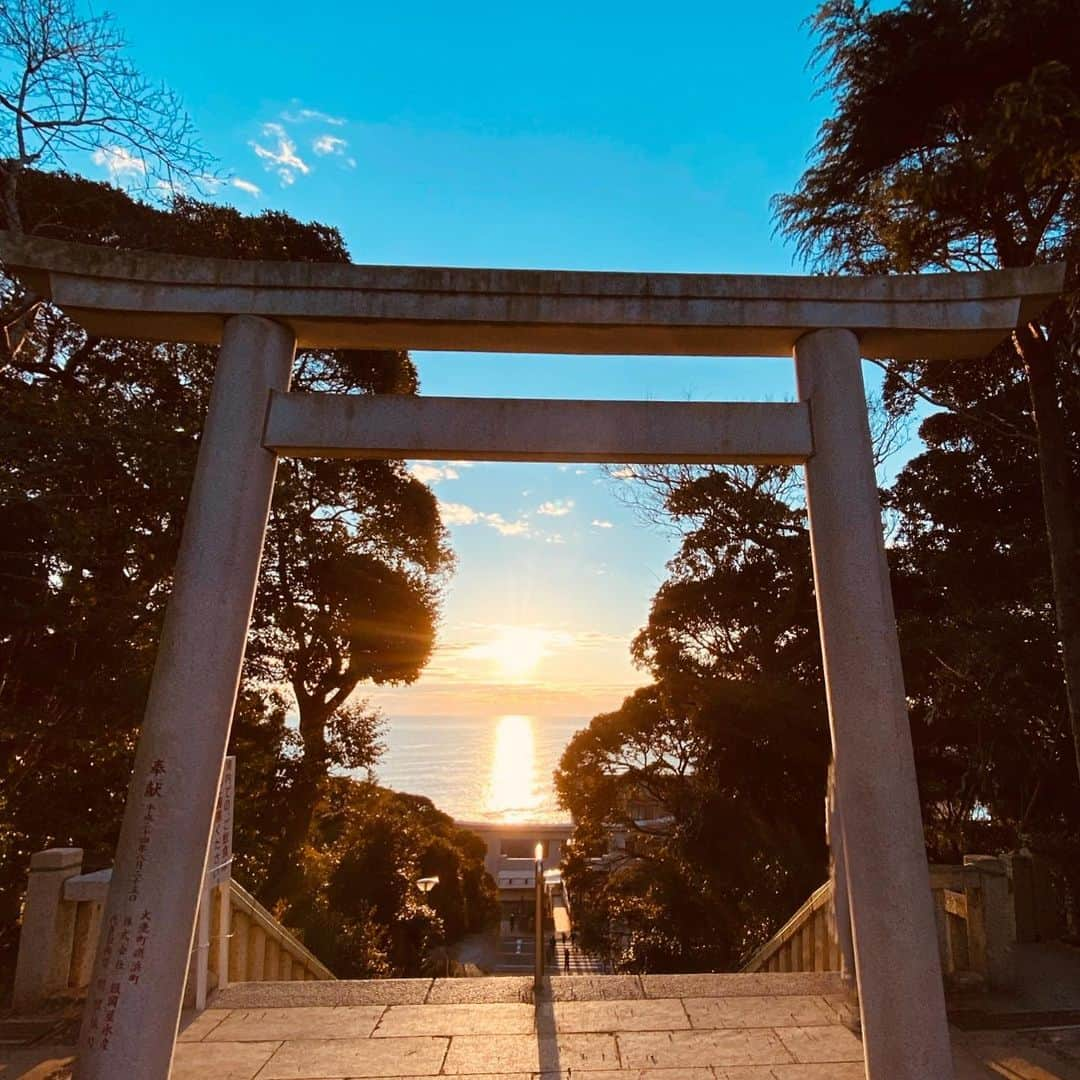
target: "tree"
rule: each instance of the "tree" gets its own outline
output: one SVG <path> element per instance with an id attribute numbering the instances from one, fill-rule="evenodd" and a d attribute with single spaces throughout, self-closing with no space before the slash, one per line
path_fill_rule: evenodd
<path id="1" fill-rule="evenodd" d="M 329 783 L 314 820 L 314 856 L 305 862 L 305 887 L 297 894 L 291 909 L 291 923 L 304 933 L 306 943 L 319 955 L 334 958 L 334 971 L 339 977 L 420 976 L 431 953 L 445 954 L 447 945 L 488 926 L 498 911 L 494 883 L 484 869 L 485 845 L 478 836 L 458 827 L 426 798 L 393 792 L 340 776 Z M 425 876 L 439 876 L 439 882 L 427 895 L 421 894 L 416 881 Z"/>
<path id="2" fill-rule="evenodd" d="M 809 552 L 803 512 L 786 501 L 788 472 L 783 470 L 707 469 L 651 478 L 663 493 L 665 512 L 683 527 L 683 540 L 632 649 L 636 662 L 649 669 L 656 683 L 632 696 L 615 713 L 600 715 L 571 741 L 556 773 L 556 790 L 575 820 L 574 853 L 566 871 L 571 890 L 584 893 L 595 917 L 585 928 L 593 947 L 612 948 L 619 966 L 633 970 L 727 969 L 748 957 L 825 876 L 823 798 L 828 745 Z M 627 837 L 624 851 L 609 851 L 611 835 Z"/>
<path id="3" fill-rule="evenodd" d="M 23 229 L 18 199 L 18 180 L 29 169 L 52 170 L 68 166 L 73 155 L 94 155 L 112 171 L 148 191 L 160 186 L 167 196 L 186 186 L 200 187 L 213 167 L 212 159 L 200 145 L 192 122 L 175 93 L 144 78 L 125 56 L 126 43 L 109 14 L 81 16 L 72 0 L 5 0 L 0 5 L 0 108 L 9 120 L 0 130 L 0 207 L 6 228 L 17 234 Z"/>
<path id="4" fill-rule="evenodd" d="M 586 943 L 631 971 L 738 965 L 782 923 L 825 875 L 822 801 L 828 745 L 806 521 L 788 470 L 646 467 L 637 472 L 629 499 L 653 522 L 676 528 L 682 540 L 632 652 L 656 680 L 574 737 L 560 761 L 556 790 L 575 820 L 574 844 L 565 875 L 579 901 Z M 1041 505 L 1035 445 L 1012 434 L 1029 404 L 1025 385 L 1001 362 L 982 375 L 995 381 L 995 425 L 971 425 L 965 417 L 941 411 L 921 425 L 926 451 L 907 463 L 883 498 L 892 525 L 889 549 L 928 855 L 932 861 L 954 863 L 964 854 L 1031 848 L 1054 859 L 1056 874 L 1074 898 L 1077 892 L 1078 785 L 1057 665 L 1050 566 L 1039 526 Z M 889 446 L 889 430 L 877 426 L 879 453 Z"/>
<path id="5" fill-rule="evenodd" d="M 1078 772 L 1080 768 L 1080 524 L 1077 517 L 1077 429 L 1068 416 L 1077 409 L 1078 365 L 1075 287 L 1080 215 L 1080 10 L 1068 0 L 962 2 L 958 0 L 908 0 L 893 9 L 875 12 L 866 0 L 828 0 L 813 19 L 827 89 L 836 96 L 836 113 L 824 122 L 808 168 L 794 193 L 774 200 L 781 231 L 796 239 L 801 255 L 821 269 L 871 273 L 903 273 L 926 269 L 987 269 L 1066 260 L 1069 293 L 1036 321 L 1018 325 L 1012 339 L 985 362 L 963 366 L 932 360 L 886 363 L 886 394 L 893 408 L 903 409 L 917 396 L 950 410 L 966 423 L 1004 431 L 1035 448 L 1065 692 Z M 1019 377 L 1026 383 L 1027 412 L 1004 423 L 997 399 Z"/>
<path id="6" fill-rule="evenodd" d="M 396 567 L 355 549 L 371 544 L 373 536 L 335 528 L 326 533 L 326 519 L 312 515 L 293 533 L 281 522 L 297 505 L 281 499 L 288 509 L 275 513 L 261 611 L 282 647 L 268 652 L 269 668 L 278 670 L 289 680 L 298 704 L 300 751 L 292 764 L 288 798 L 290 813 L 262 895 L 269 903 L 288 893 L 298 871 L 297 853 L 308 838 L 315 807 L 331 767 L 370 770 L 377 758 L 378 715 L 351 699 L 360 682 L 401 684 L 415 681 L 427 661 L 434 642 L 438 595 L 423 573 Z M 427 535 L 436 541 L 441 531 L 435 506 L 424 488 L 429 504 L 425 525 Z M 424 571 L 439 570 L 445 552 L 434 541 Z M 410 481 L 405 480 L 404 500 L 408 501 Z"/>
<path id="7" fill-rule="evenodd" d="M 921 426 L 926 449 L 906 465 L 884 498 L 896 524 L 890 556 L 928 846 L 936 860 L 955 863 L 964 853 L 1029 847 L 1054 857 L 1064 874 L 1075 879 L 1078 863 L 1076 841 L 1080 796 L 1059 673 L 1050 568 L 1041 529 L 1041 499 L 1033 445 L 1007 434 L 942 411 Z M 1028 401 L 1025 386 L 1018 380 L 995 401 L 999 415 L 1011 423 L 1021 417 Z"/>
<path id="8" fill-rule="evenodd" d="M 106 854 L 113 846 L 175 556 L 215 359 L 213 348 L 93 339 L 47 303 L 33 310 L 19 351 L 4 352 L 0 372 L 0 450 L 10 466 L 0 473 L 0 511 L 7 526 L 0 561 L 0 838 L 7 872 L 0 881 L 0 925 L 14 926 L 27 856 L 40 846 L 76 844 Z M 259 889 L 277 852 L 292 845 L 298 781 L 314 771 L 369 766 L 378 756 L 378 717 L 348 696 L 362 681 L 414 679 L 430 649 L 441 577 L 450 559 L 434 496 L 398 462 L 346 463 L 304 460 L 282 468 L 232 744 L 241 747 L 240 790 L 258 797 L 257 809 L 242 797 L 240 829 L 254 856 L 244 861 Z M 178 195 L 167 213 L 107 185 L 30 170 L 19 183 L 20 213 L 28 231 L 69 240 L 218 256 L 346 261 L 347 254 L 336 230 L 269 213 L 254 217 Z M 295 381 L 298 390 L 332 387 L 354 392 L 416 390 L 416 373 L 406 353 L 302 352 Z M 286 723 L 288 705 L 276 688 L 284 680 L 312 701 L 316 716 L 303 707 L 305 740 Z"/>
<path id="9" fill-rule="evenodd" d="M 791 469 L 725 468 L 690 473 L 667 489 L 663 510 L 683 526 L 681 547 L 669 566 L 669 575 L 653 599 L 648 622 L 632 644 L 633 659 L 659 676 L 709 677 L 821 685 L 820 654 L 804 511 L 789 502 Z"/>

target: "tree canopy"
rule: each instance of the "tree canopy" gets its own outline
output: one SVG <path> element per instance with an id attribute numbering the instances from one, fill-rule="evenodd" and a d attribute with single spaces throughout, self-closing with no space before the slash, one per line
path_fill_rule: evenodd
<path id="1" fill-rule="evenodd" d="M 886 363 L 886 401 L 896 410 L 908 409 L 917 397 L 953 412 L 973 435 L 977 425 L 1006 433 L 1034 448 L 1050 565 L 1061 667 L 1078 772 L 1080 767 L 1080 453 L 1076 435 L 1080 380 L 1076 292 L 1080 231 L 1080 9 L 1070 0 L 909 0 L 880 11 L 866 0 L 827 0 L 811 21 L 823 83 L 836 105 L 823 123 L 808 166 L 795 191 L 774 200 L 779 226 L 811 265 L 828 272 L 904 273 L 927 269 L 992 269 L 1059 260 L 1067 263 L 1067 293 L 1040 318 L 1017 327 L 1013 337 L 983 362 L 907 361 Z M 1016 381 L 1026 382 L 1027 406 L 1016 410 L 1004 401 Z"/>
<path id="2" fill-rule="evenodd" d="M 309 853 L 304 860 L 305 884 L 290 908 L 290 925 L 302 930 L 306 942 L 319 956 L 333 957 L 334 973 L 342 978 L 415 977 L 424 973 L 428 957 L 466 934 L 485 929 L 497 914 L 495 886 L 485 869 L 486 846 L 478 836 L 460 828 L 426 798 L 394 792 L 346 778 L 332 779 L 314 820 Z M 428 894 L 421 894 L 416 881 L 434 875 L 440 879 Z"/>
<path id="3" fill-rule="evenodd" d="M 655 681 L 573 737 L 555 774 L 559 799 L 576 820 L 566 878 L 583 919 L 585 942 L 626 970 L 733 969 L 745 962 L 827 876 L 824 800 L 830 751 L 805 516 L 790 473 L 785 470 L 653 468 L 639 474 L 650 516 L 677 525 L 683 538 L 632 652 Z M 888 546 L 929 859 L 954 864 L 965 854 L 1006 852 L 1026 847 L 1050 858 L 1067 905 L 1080 895 L 1080 796 L 1057 658 L 1052 590 L 1032 444 L 943 411 L 923 423 L 924 452 L 907 462 L 882 496 L 891 524 Z M 1015 423 L 1027 400 L 1023 385 L 1016 380 L 997 404 L 1006 423 Z"/>
<path id="4" fill-rule="evenodd" d="M 143 76 L 126 55 L 126 42 L 109 14 L 81 14 L 72 0 L 6 0 L 0 6 L 0 134 L 0 210 L 6 228 L 18 233 L 24 229 L 17 191 L 21 177 L 28 169 L 49 170 L 70 168 L 76 155 L 88 155 L 134 188 L 168 197 L 184 188 L 199 190 L 211 180 L 214 166 L 176 92 Z"/>
<path id="5" fill-rule="evenodd" d="M 0 356 L 0 447 L 9 466 L 0 477 L 0 510 L 8 527 L 0 557 L 0 792 L 4 875 L 0 888 L 0 921 L 11 934 L 29 852 L 54 844 L 83 846 L 106 856 L 114 842 L 179 537 L 217 350 L 208 347 L 100 339 L 88 335 L 48 304 L 35 305 L 15 346 Z M 452 562 L 434 496 L 400 462 L 285 461 L 280 469 L 233 737 L 240 759 L 240 823 L 249 845 L 248 882 L 266 901 L 286 901 L 303 880 L 301 862 L 315 811 L 333 769 L 368 769 L 379 758 L 379 718 L 355 693 L 363 683 L 409 683 L 423 670 L 433 644 L 441 587 Z M 114 246 L 231 257 L 345 261 L 348 255 L 337 231 L 271 212 L 255 217 L 178 195 L 167 212 L 141 203 L 112 187 L 63 174 L 27 171 L 19 182 L 20 215 L 28 232 Z M 416 370 L 405 352 L 307 351 L 298 356 L 294 388 L 413 394 L 417 388 Z M 286 722 L 295 700 L 299 723 Z"/>
<path id="6" fill-rule="evenodd" d="M 566 877 L 585 916 L 586 943 L 611 954 L 616 965 L 631 970 L 730 969 L 758 946 L 820 882 L 826 867 L 821 814 L 828 746 L 808 546 L 802 511 L 785 500 L 789 470 L 707 469 L 679 473 L 663 489 L 663 510 L 684 529 L 682 542 L 631 651 L 656 682 L 627 699 L 618 711 L 599 716 L 567 746 L 555 777 L 560 802 L 574 817 L 576 830 Z M 612 850 L 612 837 L 626 839 Z"/>

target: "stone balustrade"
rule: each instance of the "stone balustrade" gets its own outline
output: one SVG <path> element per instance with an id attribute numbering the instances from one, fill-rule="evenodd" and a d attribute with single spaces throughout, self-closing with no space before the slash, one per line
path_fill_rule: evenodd
<path id="1" fill-rule="evenodd" d="M 336 978 L 329 969 L 244 889 L 234 880 L 230 880 L 231 896 L 231 935 L 229 939 L 227 982 L 305 981 L 330 980 Z M 215 950 L 211 949 L 211 974 L 218 975 L 214 962 Z"/>
<path id="2" fill-rule="evenodd" d="M 835 933 L 833 907 L 833 884 L 828 880 L 814 892 L 774 936 L 758 950 L 742 970 L 746 972 L 836 972 L 841 970 L 840 952 Z"/>
<path id="3" fill-rule="evenodd" d="M 12 1004 L 17 1014 L 32 1011 L 52 997 L 81 996 L 89 985 L 111 869 L 82 874 L 82 848 L 54 848 L 35 853 L 31 858 L 28 886 L 25 898 Z M 334 980 L 333 973 L 232 878 L 209 891 L 210 935 L 208 946 L 208 987 L 213 989 L 237 982 Z M 193 946 L 188 982 L 188 998 L 194 993 L 199 947 Z"/>
<path id="4" fill-rule="evenodd" d="M 1047 917 L 1028 913 L 1045 913 L 1053 906 L 1034 884 L 1040 879 L 1037 860 L 1025 855 L 1002 856 L 967 855 L 961 865 L 930 865 L 929 871 L 942 968 L 947 983 L 963 985 L 973 982 L 994 989 L 1006 989 L 1014 982 L 1015 944 L 1046 936 Z M 841 957 L 836 937 L 832 881 L 820 886 L 772 938 L 756 952 L 742 970 L 746 972 L 816 972 L 841 970 Z"/>

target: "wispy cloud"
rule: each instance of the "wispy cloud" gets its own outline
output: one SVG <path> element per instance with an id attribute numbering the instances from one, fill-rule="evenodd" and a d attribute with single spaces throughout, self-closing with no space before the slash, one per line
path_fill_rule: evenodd
<path id="1" fill-rule="evenodd" d="M 343 155 L 348 144 L 345 139 L 329 134 L 322 134 L 313 141 L 312 146 L 314 153 L 321 156 L 332 155 Z"/>
<path id="2" fill-rule="evenodd" d="M 601 529 L 612 529 L 614 526 L 612 522 L 601 519 L 593 519 L 591 523 L 593 527 Z"/>
<path id="3" fill-rule="evenodd" d="M 528 536 L 530 531 L 527 522 L 522 521 L 506 522 L 498 513 L 485 515 L 485 523 L 504 536 Z"/>
<path id="4" fill-rule="evenodd" d="M 441 516 L 444 523 L 452 525 L 472 525 L 482 522 L 482 514 L 465 504 L 445 501 L 440 501 L 439 506 Z"/>
<path id="5" fill-rule="evenodd" d="M 281 118 L 287 122 L 299 124 L 311 122 L 318 122 L 335 126 L 343 126 L 347 122 L 344 117 L 334 116 L 318 110 L 307 108 L 295 108 L 281 113 Z"/>
<path id="6" fill-rule="evenodd" d="M 465 526 L 480 525 L 490 527 L 503 536 L 526 536 L 530 534 L 529 524 L 525 520 L 507 521 L 500 513 L 479 511 L 465 504 L 440 500 L 439 507 L 444 524 Z"/>
<path id="7" fill-rule="evenodd" d="M 560 517 L 568 515 L 574 507 L 574 500 L 569 499 L 565 500 L 554 500 L 546 501 L 538 507 L 536 513 L 543 516 Z"/>
<path id="8" fill-rule="evenodd" d="M 298 155 L 295 143 L 281 124 L 274 122 L 263 124 L 262 137 L 271 141 L 272 145 L 267 146 L 253 139 L 250 144 L 256 155 L 268 170 L 276 172 L 283 185 L 289 186 L 295 182 L 297 174 L 306 175 L 311 171 L 310 166 Z"/>
<path id="9" fill-rule="evenodd" d="M 92 161 L 97 165 L 103 167 L 108 171 L 110 178 L 114 182 L 124 178 L 140 178 L 146 175 L 147 167 L 143 159 L 121 146 L 106 146 L 95 149 L 92 155 Z"/>
<path id="10" fill-rule="evenodd" d="M 415 462 L 408 465 L 408 470 L 414 478 L 425 484 L 437 484 L 444 481 L 459 479 L 460 474 L 457 468 L 450 464 L 441 464 L 433 462 Z"/>
<path id="11" fill-rule="evenodd" d="M 231 185 L 241 191 L 253 196 L 257 196 L 261 194 L 261 190 L 258 185 L 250 181 L 236 177 L 235 176 L 231 181 Z"/>

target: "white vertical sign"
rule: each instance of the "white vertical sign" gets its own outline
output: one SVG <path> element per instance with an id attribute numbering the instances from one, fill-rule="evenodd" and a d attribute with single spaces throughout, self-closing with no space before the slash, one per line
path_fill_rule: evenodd
<path id="1" fill-rule="evenodd" d="M 212 887 L 224 883 L 231 875 L 231 867 L 233 852 L 233 829 L 235 794 L 235 756 L 226 757 L 219 790 L 207 864 L 207 884 Z"/>
<path id="2" fill-rule="evenodd" d="M 216 807 L 201 900 L 198 912 L 195 1005 L 199 1011 L 205 1008 L 208 988 L 210 937 L 210 905 L 213 887 L 220 886 L 219 950 L 218 959 L 219 987 L 224 987 L 228 981 L 228 944 L 231 916 L 229 894 L 231 873 L 235 792 L 235 756 L 228 756 L 225 760 Z"/>

